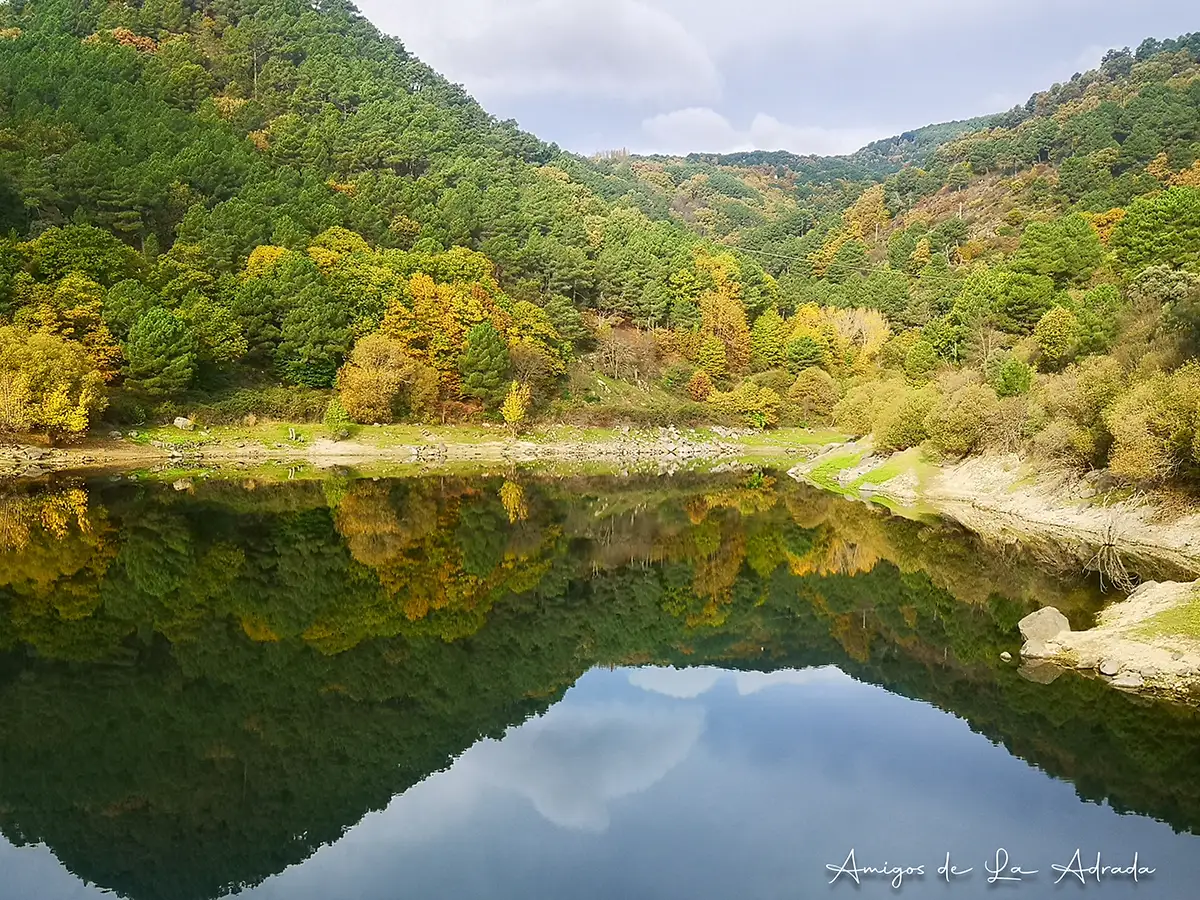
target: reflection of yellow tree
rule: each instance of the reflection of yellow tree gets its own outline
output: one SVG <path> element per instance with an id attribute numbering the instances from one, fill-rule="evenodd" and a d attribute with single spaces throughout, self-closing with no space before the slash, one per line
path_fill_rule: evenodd
<path id="1" fill-rule="evenodd" d="M 10 600 L 1 612 L 14 638 L 29 643 L 47 657 L 62 659 L 86 659 L 106 656 L 129 629 L 100 621 L 93 616 L 100 606 L 99 582 L 117 552 L 117 544 L 110 540 L 110 526 L 100 510 L 90 508 L 87 493 L 79 488 L 0 497 L 0 585 L 9 588 Z"/>
<path id="2" fill-rule="evenodd" d="M 523 522 L 528 518 L 529 510 L 526 502 L 524 489 L 520 484 L 510 481 L 505 481 L 500 490 L 500 498 L 509 518 L 510 523 Z"/>
<path id="3" fill-rule="evenodd" d="M 402 633 L 432 632 L 449 641 L 472 634 L 482 627 L 495 600 L 508 591 L 519 592 L 535 587 L 549 567 L 547 548 L 557 539 L 558 531 L 530 532 L 534 539 L 523 550 L 505 549 L 503 534 L 490 570 L 468 569 L 456 533 L 463 505 L 487 502 L 465 486 L 452 482 L 413 481 L 401 491 L 386 483 L 360 482 L 353 484 L 337 508 L 335 522 L 353 558 L 375 574 L 383 591 L 362 590 L 338 608 L 324 612 L 303 634 L 304 639 L 325 652 L 337 653 L 369 637 L 392 636 Z M 522 487 L 508 481 L 500 492 L 508 517 L 515 522 L 529 515 Z"/>

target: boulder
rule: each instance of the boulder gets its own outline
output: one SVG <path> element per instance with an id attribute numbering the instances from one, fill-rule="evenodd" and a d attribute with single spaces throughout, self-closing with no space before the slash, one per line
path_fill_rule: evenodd
<path id="1" fill-rule="evenodd" d="M 1109 677 L 1114 677 L 1120 674 L 1121 670 L 1120 663 L 1112 659 L 1107 659 L 1102 661 L 1099 667 L 1100 674 Z"/>
<path id="2" fill-rule="evenodd" d="M 177 417 L 173 422 L 174 427 L 180 430 L 190 432 L 195 430 L 195 423 L 190 419 L 183 417 Z"/>
<path id="3" fill-rule="evenodd" d="M 1028 640 L 1022 647 L 1020 653 L 1021 657 L 1026 660 L 1036 660 L 1047 659 L 1053 655 L 1046 641 L 1042 640 Z"/>
<path id="4" fill-rule="evenodd" d="M 1064 631 L 1070 631 L 1070 625 L 1067 619 L 1060 611 L 1053 607 L 1045 607 L 1027 616 L 1020 621 L 1018 627 L 1023 638 L 1028 642 L 1034 642 L 1043 643 L 1056 637 Z"/>
<path id="5" fill-rule="evenodd" d="M 1046 685 L 1051 684 L 1061 676 L 1062 672 L 1061 668 L 1051 663 L 1042 661 L 1024 662 L 1018 669 L 1018 674 L 1026 680 L 1034 683 Z"/>

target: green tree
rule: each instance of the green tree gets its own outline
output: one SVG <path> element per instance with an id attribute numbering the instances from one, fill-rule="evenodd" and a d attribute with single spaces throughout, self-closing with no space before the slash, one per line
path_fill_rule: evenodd
<path id="1" fill-rule="evenodd" d="M 777 368 L 785 363 L 785 343 L 789 330 L 786 323 L 773 306 L 756 319 L 751 332 L 751 357 L 752 367 L 758 370 Z"/>
<path id="2" fill-rule="evenodd" d="M 1071 282 L 1083 282 L 1090 278 L 1103 259 L 1103 250 L 1098 233 L 1082 215 L 1074 214 L 1046 222 L 1031 223 L 1025 230 L 1013 267 L 1015 271 L 1050 277 L 1060 288 Z"/>
<path id="3" fill-rule="evenodd" d="M 511 363 L 509 351 L 501 335 L 490 322 L 484 322 L 472 328 L 467 335 L 466 348 L 459 365 L 459 370 L 463 377 L 463 389 L 465 394 L 480 400 L 489 408 L 494 408 L 502 402 L 508 385 Z"/>
<path id="4" fill-rule="evenodd" d="M 1055 306 L 1042 317 L 1034 331 L 1034 337 L 1048 368 L 1058 368 L 1070 361 L 1079 343 L 1079 322 L 1070 310 L 1062 306 Z"/>
<path id="5" fill-rule="evenodd" d="M 123 349 L 128 362 L 127 373 L 130 381 L 149 394 L 163 396 L 181 393 L 189 387 L 195 374 L 197 362 L 197 350 L 192 332 L 182 320 L 165 309 L 155 308 L 146 313 L 133 327 Z"/>
<path id="6" fill-rule="evenodd" d="M 1125 216 L 1114 229 L 1111 244 L 1122 265 L 1130 272 L 1139 272 L 1148 266 L 1157 265 L 1191 268 L 1200 267 L 1200 187 L 1175 187 L 1155 195 L 1139 198 L 1129 205 Z"/>

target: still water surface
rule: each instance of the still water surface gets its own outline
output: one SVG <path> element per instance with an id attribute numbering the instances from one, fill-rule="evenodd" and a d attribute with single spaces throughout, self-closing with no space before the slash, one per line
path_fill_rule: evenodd
<path id="1" fill-rule="evenodd" d="M 1191 708 L 1141 701 L 1072 675 L 1040 685 L 999 659 L 1019 646 L 1016 621 L 1046 602 L 1085 625 L 1103 600 L 1089 581 L 986 546 L 943 522 L 912 522 L 810 491 L 772 473 L 620 480 L 511 474 L 499 478 L 341 479 L 283 485 L 79 483 L 3 494 L 0 513 L 0 897 L 254 898 L 723 898 L 1063 896 L 1200 897 L 1200 719 Z M 830 880 L 853 848 L 858 866 L 924 868 L 893 890 L 890 875 Z M 1154 875 L 1058 878 L 1080 849 L 1080 867 L 1141 865 Z M 1038 874 L 988 886 L 1001 847 L 1013 865 Z M 938 876 L 947 856 L 962 877 Z"/>

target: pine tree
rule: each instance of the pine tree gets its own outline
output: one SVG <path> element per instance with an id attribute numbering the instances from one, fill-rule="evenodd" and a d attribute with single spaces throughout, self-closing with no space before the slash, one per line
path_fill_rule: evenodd
<path id="1" fill-rule="evenodd" d="M 511 364 L 508 348 L 499 332 L 489 321 L 474 326 L 468 333 L 466 350 L 461 359 L 459 369 L 463 376 L 464 393 L 482 401 L 488 407 L 495 407 L 503 398 Z"/>
<path id="2" fill-rule="evenodd" d="M 188 326 L 172 313 L 162 308 L 154 308 L 145 314 L 134 326 L 124 347 L 130 379 L 148 393 L 163 396 L 179 393 L 187 389 L 195 373 L 197 357 L 194 339 Z"/>

